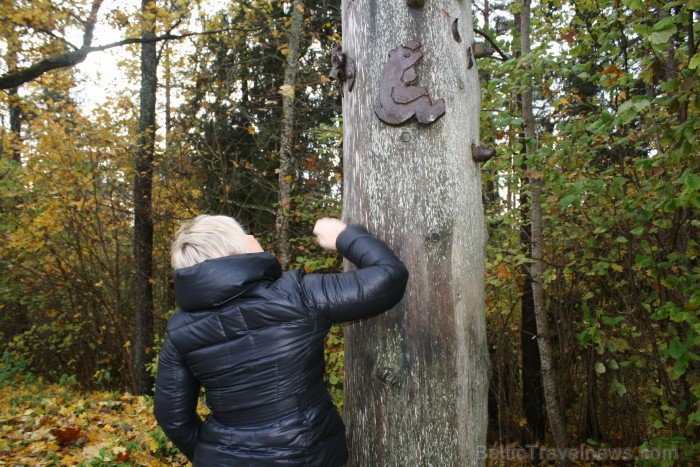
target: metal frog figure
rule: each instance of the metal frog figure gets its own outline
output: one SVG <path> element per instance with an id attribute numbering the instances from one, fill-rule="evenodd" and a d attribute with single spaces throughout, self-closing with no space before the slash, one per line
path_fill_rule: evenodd
<path id="1" fill-rule="evenodd" d="M 446 112 L 445 100 L 440 99 L 433 103 L 429 97 L 427 89 L 423 87 L 412 85 L 417 79 L 415 67 L 419 61 L 423 58 L 423 54 L 420 50 L 421 44 L 414 40 L 389 51 L 389 59 L 382 72 L 380 86 L 380 107 L 374 110 L 380 120 L 389 125 L 401 125 L 414 116 L 420 124 L 431 124 L 438 120 Z"/>

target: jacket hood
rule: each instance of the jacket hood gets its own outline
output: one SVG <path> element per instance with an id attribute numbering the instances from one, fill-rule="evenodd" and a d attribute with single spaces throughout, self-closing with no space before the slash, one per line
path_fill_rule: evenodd
<path id="1" fill-rule="evenodd" d="M 178 307 L 184 311 L 193 311 L 209 309 L 223 304 L 230 300 L 239 296 L 260 281 L 274 281 L 280 278 L 282 272 L 281 267 L 277 259 L 268 253 L 252 253 L 235 255 L 207 260 L 190 267 L 178 269 L 173 272 L 175 296 Z"/>

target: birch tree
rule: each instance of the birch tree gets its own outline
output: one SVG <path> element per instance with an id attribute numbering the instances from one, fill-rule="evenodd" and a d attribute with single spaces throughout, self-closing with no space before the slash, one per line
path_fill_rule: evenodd
<path id="1" fill-rule="evenodd" d="M 403 302 L 387 313 L 346 327 L 346 365 L 345 412 L 351 456 L 350 465 L 481 465 L 486 442 L 488 367 L 484 313 L 484 259 L 485 235 L 480 180 L 480 165 L 471 158 L 479 146 L 480 88 L 472 47 L 473 35 L 470 2 L 449 0 L 410 1 L 402 0 L 345 0 L 342 6 L 344 54 L 356 67 L 354 74 L 346 65 L 343 106 L 344 124 L 344 220 L 363 224 L 392 246 L 412 274 Z M 392 104 L 407 109 L 420 101 L 425 105 L 409 121 L 399 122 L 406 115 L 390 117 Z M 444 100 L 445 116 L 436 117 L 440 99 Z M 387 63 L 394 60 L 398 71 L 391 76 Z"/>

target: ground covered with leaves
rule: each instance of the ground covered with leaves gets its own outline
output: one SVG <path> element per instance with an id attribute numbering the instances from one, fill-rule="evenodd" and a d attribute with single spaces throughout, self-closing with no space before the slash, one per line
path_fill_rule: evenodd
<path id="1" fill-rule="evenodd" d="M 155 421 L 152 412 L 152 398 L 110 392 L 82 391 L 74 384 L 45 384 L 39 381 L 0 386 L 0 465 L 45 466 L 75 465 L 82 466 L 118 466 L 122 465 L 167 466 L 187 465 L 187 461 L 167 440 Z"/>

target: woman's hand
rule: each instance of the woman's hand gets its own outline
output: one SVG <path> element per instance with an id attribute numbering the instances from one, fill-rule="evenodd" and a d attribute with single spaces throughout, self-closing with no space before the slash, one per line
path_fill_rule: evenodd
<path id="1" fill-rule="evenodd" d="M 321 247 L 327 250 L 337 250 L 336 241 L 339 235 L 346 227 L 346 223 L 334 218 L 323 218 L 318 220 L 317 219 L 313 232 L 316 236 L 318 242 Z"/>

